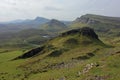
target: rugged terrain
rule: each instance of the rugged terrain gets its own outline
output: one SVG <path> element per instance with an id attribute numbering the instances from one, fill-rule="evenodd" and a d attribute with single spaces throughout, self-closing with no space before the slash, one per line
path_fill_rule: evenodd
<path id="1" fill-rule="evenodd" d="M 38 30 L 39 29 L 28 29 L 24 31 L 16 32 L 7 37 L 5 36 L 9 35 L 4 33 L 5 37 L 1 35 L 1 45 L 5 38 L 8 43 L 7 39 L 8 39 L 12 40 L 13 39 L 12 43 L 10 42 L 12 44 L 16 41 L 24 41 L 24 46 L 18 47 L 18 44 L 14 44 L 17 46 L 15 47 L 14 45 L 9 47 L 9 45 L 7 44 L 3 46 L 1 46 L 0 51 L 0 80 L 119 80 L 120 76 L 119 77 L 120 71 L 120 57 L 120 39 L 119 32 L 120 18 L 110 17 L 95 15 L 88 14 L 83 16 L 79 18 L 69 24 L 64 24 L 64 23 L 54 19 L 42 25 L 43 28 Z M 26 49 L 25 44 L 25 43 L 29 44 Z M 51 26 L 55 30 L 51 31 Z M 14 37 L 15 37 L 17 38 L 15 40 Z"/>

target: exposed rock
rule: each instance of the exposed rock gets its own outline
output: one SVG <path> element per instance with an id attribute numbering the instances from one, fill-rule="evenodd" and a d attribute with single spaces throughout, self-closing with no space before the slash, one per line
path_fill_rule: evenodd
<path id="1" fill-rule="evenodd" d="M 88 71 L 95 67 L 99 67 L 97 65 L 99 64 L 95 63 L 89 63 L 91 64 L 87 64 L 81 71 L 78 71 L 77 76 L 78 74 L 78 78 L 81 74 L 84 74 L 88 72 L 90 72 Z"/>
<path id="2" fill-rule="evenodd" d="M 81 71 L 80 71 L 79 72 L 78 70 L 77 75 L 79 78 L 82 73 Z"/>
<path id="3" fill-rule="evenodd" d="M 41 52 L 44 48 L 44 46 L 40 47 L 39 47 L 31 50 L 20 56 L 19 56 L 13 60 L 19 59 L 23 59 L 35 56 L 36 55 Z"/>
<path id="4" fill-rule="evenodd" d="M 87 23 L 89 20 L 89 18 L 82 16 L 81 17 L 76 19 L 75 22 Z"/>
<path id="5" fill-rule="evenodd" d="M 63 77 L 58 80 L 66 80 L 65 77 Z"/>
<path id="6" fill-rule="evenodd" d="M 73 34 L 80 33 L 80 29 L 75 29 L 68 31 L 61 34 L 60 36 L 65 36 Z"/>
<path id="7" fill-rule="evenodd" d="M 97 39 L 98 39 L 98 35 L 95 33 L 93 29 L 88 27 L 83 27 L 85 28 L 81 28 L 81 34 L 85 36 L 91 37 Z"/>
<path id="8" fill-rule="evenodd" d="M 119 51 L 115 53 L 120 53 L 120 51 Z"/>
<path id="9" fill-rule="evenodd" d="M 96 24 L 101 22 L 97 20 L 96 20 L 86 16 L 87 15 L 85 15 L 81 16 L 79 19 L 79 17 L 73 22 L 77 23 L 75 22 L 80 23 L 92 24 Z"/>
<path id="10" fill-rule="evenodd" d="M 116 51 L 118 52 L 112 52 L 111 55 L 115 55 L 120 54 L 120 51 Z"/>
<path id="11" fill-rule="evenodd" d="M 91 37 L 95 39 L 98 39 L 98 35 L 96 34 L 92 28 L 86 27 L 82 27 L 84 28 L 74 29 L 61 34 L 61 36 L 65 36 L 73 34 L 75 34 L 79 33 L 81 35 Z"/>

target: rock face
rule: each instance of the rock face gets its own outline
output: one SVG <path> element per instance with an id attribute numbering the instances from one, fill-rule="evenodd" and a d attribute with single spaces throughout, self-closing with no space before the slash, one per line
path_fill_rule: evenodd
<path id="1" fill-rule="evenodd" d="M 79 33 L 81 35 L 89 37 L 96 39 L 98 39 L 98 35 L 96 34 L 92 28 L 86 27 L 81 28 L 72 30 L 71 30 L 61 34 L 61 36 L 65 36 L 73 34 L 75 34 Z"/>
<path id="2" fill-rule="evenodd" d="M 76 22 L 87 23 L 89 20 L 89 18 L 85 17 L 82 16 L 82 17 L 79 18 L 79 17 L 74 21 Z"/>
<path id="3" fill-rule="evenodd" d="M 95 33 L 93 29 L 88 27 L 83 27 L 85 28 L 81 28 L 81 30 L 80 30 L 82 35 L 91 37 L 97 39 L 98 39 L 98 35 Z"/>
<path id="4" fill-rule="evenodd" d="M 77 18 L 74 22 L 80 23 L 93 24 L 99 23 L 101 21 L 96 20 L 91 18 L 86 15 L 84 15 L 82 16 Z"/>
<path id="5" fill-rule="evenodd" d="M 43 46 L 41 47 L 40 47 L 33 49 L 28 52 L 27 52 L 24 54 L 20 56 L 19 56 L 13 60 L 19 59 L 23 59 L 33 57 L 35 55 L 36 55 L 44 49 L 44 46 Z"/>

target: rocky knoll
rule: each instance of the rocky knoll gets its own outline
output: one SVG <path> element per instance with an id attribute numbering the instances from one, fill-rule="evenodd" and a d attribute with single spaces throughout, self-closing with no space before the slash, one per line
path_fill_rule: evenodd
<path id="1" fill-rule="evenodd" d="M 44 46 L 40 47 L 39 47 L 31 50 L 27 52 L 20 56 L 19 56 L 13 60 L 19 59 L 23 59 L 31 57 L 37 54 L 43 50 L 44 48 Z"/>
<path id="2" fill-rule="evenodd" d="M 98 39 L 98 35 L 96 34 L 92 28 L 86 27 L 82 27 L 84 28 L 74 29 L 61 34 L 61 36 L 65 36 L 73 34 L 77 34 L 78 33 L 83 36 L 92 37 L 90 38 Z"/>

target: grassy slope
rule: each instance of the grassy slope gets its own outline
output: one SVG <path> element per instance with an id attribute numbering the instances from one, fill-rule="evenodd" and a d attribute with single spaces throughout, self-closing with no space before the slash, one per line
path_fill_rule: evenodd
<path id="1" fill-rule="evenodd" d="M 120 69 L 118 68 L 120 67 L 119 63 L 119 54 L 116 54 L 114 53 L 118 52 L 120 47 L 116 46 L 115 48 L 107 48 L 105 45 L 98 41 L 84 36 L 79 37 L 81 36 L 78 34 L 74 35 L 71 35 L 62 37 L 58 37 L 52 40 L 48 41 L 45 45 L 49 46 L 45 49 L 45 53 L 38 56 L 26 59 L 23 59 L 11 61 L 11 59 L 12 59 L 24 53 L 23 50 L 7 50 L 1 49 L 0 52 L 0 74 L 1 72 L 0 79 L 2 80 L 6 79 L 7 80 L 42 80 L 59 79 L 64 77 L 65 76 L 67 80 L 84 80 L 87 78 L 89 80 L 95 76 L 101 76 L 108 77 L 107 80 L 119 80 Z M 100 65 L 98 67 L 94 67 L 91 69 L 86 73 L 79 76 L 78 77 L 78 72 L 83 70 L 86 65 L 92 63 L 96 63 Z M 78 57 L 87 55 L 87 53 L 92 53 L 96 56 L 93 56 L 87 59 L 78 59 Z M 55 56 L 54 58 L 54 53 L 51 57 L 50 54 L 55 51 L 57 50 L 60 51 L 62 50 L 62 52 L 59 56 Z M 70 42 L 72 43 L 69 43 L 65 42 L 69 40 L 70 39 L 74 39 L 78 42 L 77 43 L 73 40 Z M 91 43 L 87 44 L 86 44 L 82 41 L 87 41 Z M 111 55 L 113 52 L 115 55 Z"/>
<path id="2" fill-rule="evenodd" d="M 49 68 L 47 72 L 38 73 L 40 72 L 32 73 L 28 78 L 28 80 L 45 80 L 54 79 L 58 79 L 64 76 L 68 77 L 67 78 L 67 80 L 82 80 L 88 77 L 88 78 L 96 75 L 101 76 L 109 76 L 111 77 L 106 80 L 119 80 L 120 76 L 119 78 L 120 71 L 119 66 L 120 68 L 119 61 L 119 54 L 115 55 L 111 55 L 109 54 L 113 52 L 119 51 L 119 47 L 117 48 L 104 48 L 104 49 L 100 47 L 100 50 L 95 53 L 95 56 L 87 60 L 80 61 L 78 60 L 75 61 L 71 60 L 71 57 L 75 57 L 79 55 L 83 55 L 83 53 L 93 52 L 94 49 L 96 49 L 96 47 L 90 47 L 89 45 L 89 51 L 88 49 L 84 47 L 85 48 L 77 48 L 65 54 L 60 56 L 61 57 L 51 58 L 47 58 L 41 61 L 41 62 L 39 61 L 34 64 L 32 64 L 33 66 L 28 65 L 29 69 L 30 67 L 32 71 L 36 70 L 38 66 L 38 69 L 45 66 L 49 63 L 49 65 L 53 64 L 54 63 L 58 63 L 65 62 L 65 64 L 69 64 L 69 66 L 67 67 L 63 67 L 59 69 L 58 68 L 50 69 Z M 9 73 L 7 74 L 0 75 L 1 80 L 3 80 L 3 76 L 5 80 L 22 80 L 23 75 L 25 75 L 25 72 L 30 72 L 27 70 L 23 71 L 19 68 L 16 70 L 17 67 L 21 64 L 30 62 L 35 60 L 36 61 L 35 59 L 28 59 L 27 61 L 25 60 L 9 61 L 12 59 L 17 56 L 21 55 L 22 53 L 22 51 L 12 51 L 8 52 L 2 53 L 0 55 L 1 62 L 0 63 L 0 72 L 3 73 Z M 77 73 L 83 69 L 86 64 L 91 63 L 95 63 L 97 62 L 101 66 L 92 68 L 89 72 L 84 74 L 79 77 Z M 3 51 L 2 49 L 1 51 Z M 15 77 L 17 78 L 14 78 Z"/>
<path id="3" fill-rule="evenodd" d="M 30 58 L 29 61 L 30 62 L 24 63 L 23 68 L 26 72 L 28 74 L 29 74 L 29 79 L 32 80 L 32 79 L 37 80 L 48 80 L 52 78 L 56 79 L 61 77 L 63 76 L 67 76 L 68 78 L 68 80 L 73 80 L 77 78 L 79 79 L 82 77 L 77 77 L 77 71 L 79 71 L 84 67 L 82 66 L 86 66 L 84 65 L 91 62 L 93 62 L 91 63 L 98 62 L 96 57 L 97 57 L 97 53 L 96 51 L 95 53 L 96 49 L 100 49 L 99 53 L 100 51 L 104 52 L 102 50 L 105 46 L 104 47 L 102 43 L 97 43 L 99 42 L 94 40 L 91 40 L 95 43 L 90 44 L 92 43 L 88 44 L 90 45 L 84 46 L 87 45 L 82 42 L 83 41 L 92 41 L 88 38 L 83 36 L 82 38 L 77 36 L 80 36 L 78 35 L 69 35 L 71 36 L 66 36 L 61 38 L 61 37 L 56 38 L 47 43 L 47 45 L 50 44 L 48 45 L 52 45 L 56 48 L 52 51 L 65 48 L 63 49 L 69 49 L 66 53 L 66 51 L 61 54 L 60 56 L 54 57 L 45 57 L 48 56 L 51 52 L 51 50 L 47 52 L 40 56 L 38 56 L 34 58 Z M 88 59 L 90 60 L 78 60 L 76 58 L 80 56 L 83 56 L 87 54 L 85 53 L 94 53 L 96 56 L 93 58 Z M 58 64 L 62 63 L 63 61 L 65 64 L 65 65 L 71 65 L 71 67 L 69 66 L 67 68 L 65 67 L 60 68 L 62 69 L 57 69 L 57 67 L 62 66 L 60 65 L 56 67 L 56 68 L 51 65 Z M 66 40 L 70 39 L 73 38 L 77 40 L 79 40 L 77 44 L 73 42 L 74 43 L 64 45 Z M 44 72 L 41 73 L 42 69 L 43 71 L 46 66 L 45 71 L 47 70 L 47 72 L 42 71 Z M 76 59 L 76 61 L 72 60 L 73 58 Z M 52 70 L 50 69 L 53 67 L 54 67 Z M 83 78 L 85 77 L 84 75 Z M 30 72 L 30 74 L 28 73 Z M 102 47 L 101 45 L 102 44 Z M 42 60 L 39 60 L 40 59 Z"/>
<path id="4" fill-rule="evenodd" d="M 0 49 L 1 53 L 0 51 L 0 79 L 3 80 L 14 80 L 14 77 L 23 71 L 19 70 L 21 69 L 17 69 L 18 66 L 23 62 L 24 62 L 24 60 L 12 61 L 11 60 L 15 57 L 20 55 L 24 52 L 21 50 L 19 50 L 15 49 L 17 50 L 4 49 Z"/>

